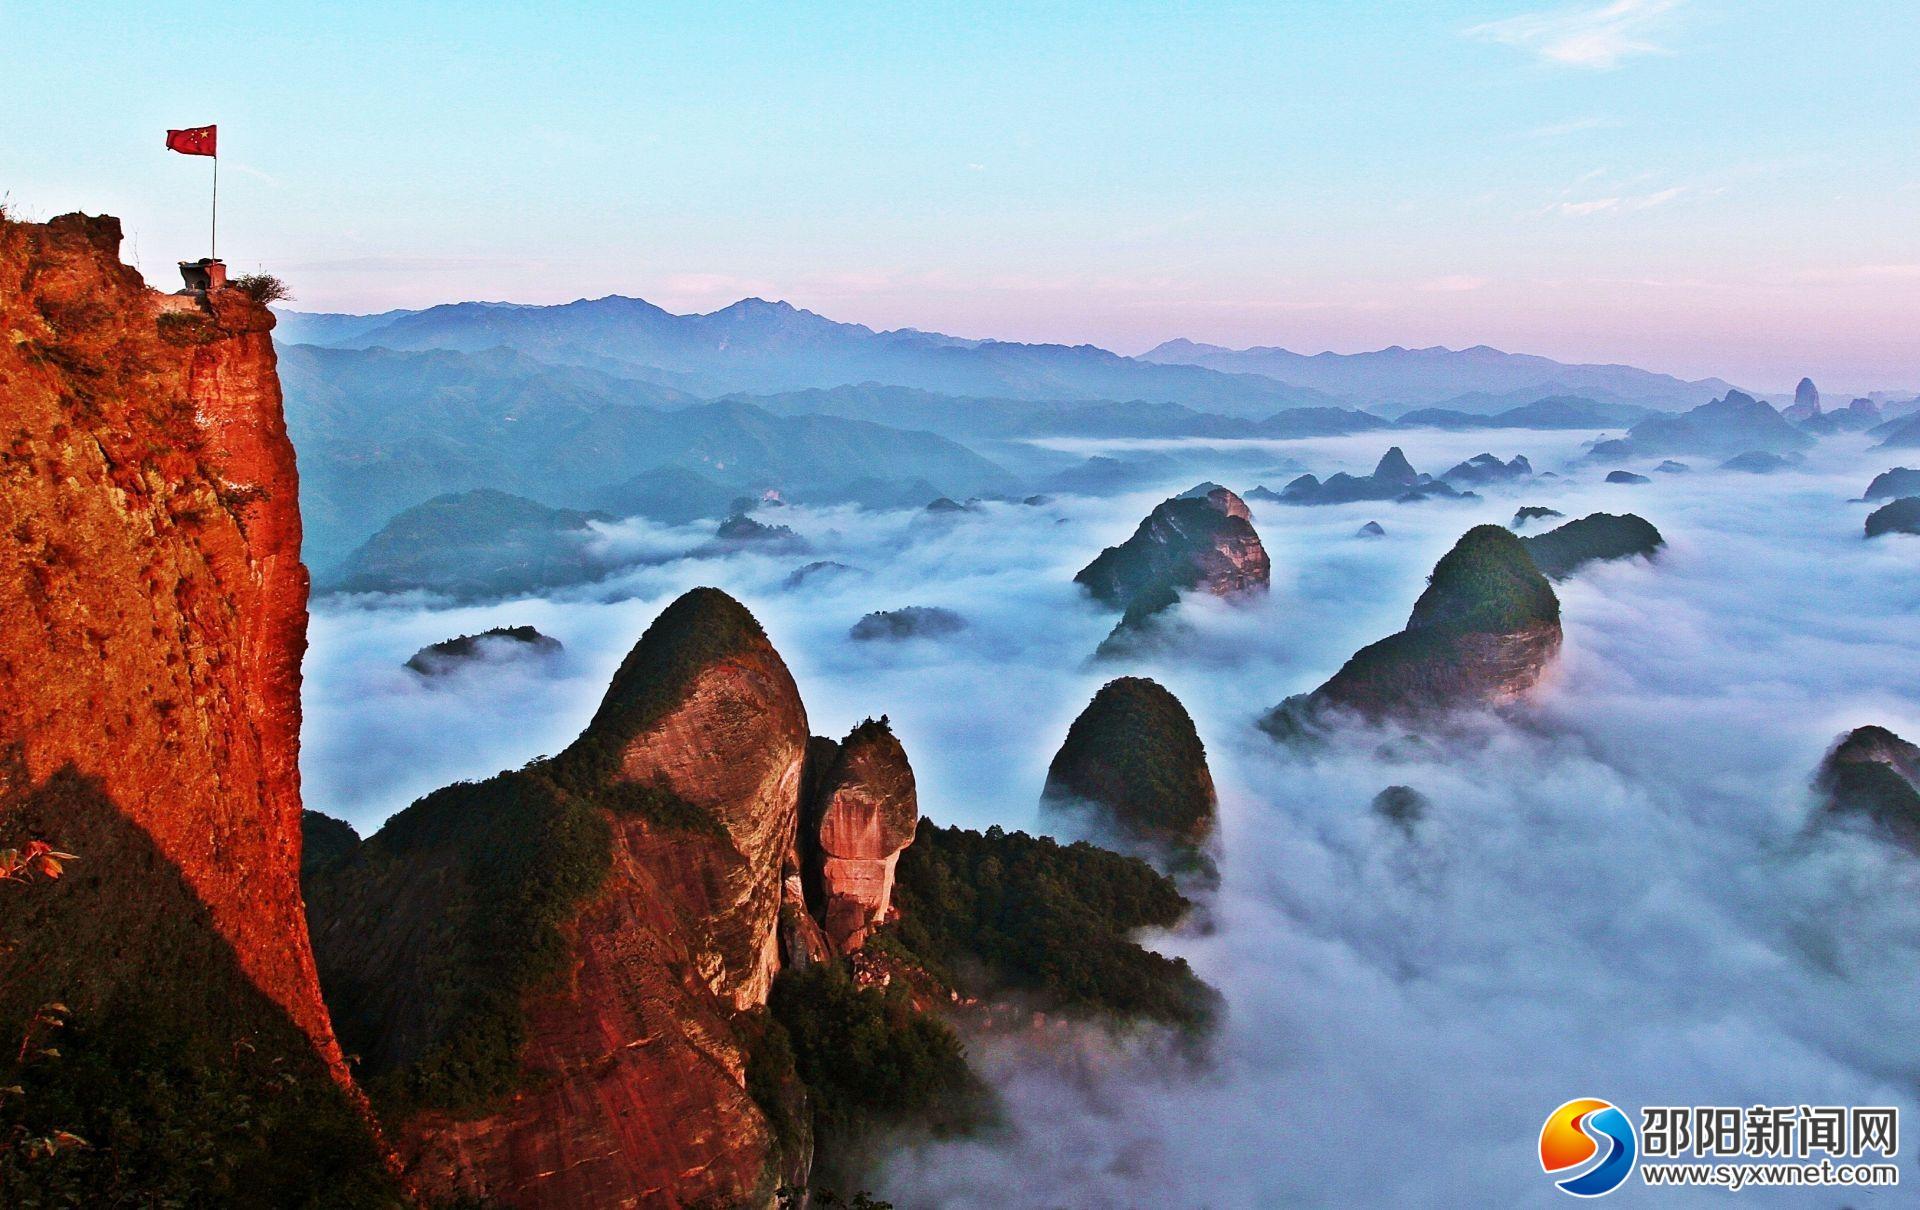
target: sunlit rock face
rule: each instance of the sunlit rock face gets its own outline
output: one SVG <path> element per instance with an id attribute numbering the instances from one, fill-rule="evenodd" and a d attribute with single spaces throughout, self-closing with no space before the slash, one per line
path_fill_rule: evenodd
<path id="1" fill-rule="evenodd" d="M 43 1006 L 60 1005 L 59 1066 L 23 1073 L 0 1128 L 26 1130 L 11 1114 L 60 1096 L 77 1106 L 60 1124 L 85 1132 L 89 1143 L 60 1160 L 60 1192 L 49 1194 L 27 1168 L 0 1175 L 0 1204 L 51 1196 L 102 1205 L 131 1197 L 189 1200 L 266 1164 L 280 1186 L 249 1191 L 263 1200 L 345 1199 L 391 1196 L 369 1120 L 352 1087 L 323 1002 L 304 922 L 300 882 L 299 691 L 308 612 L 294 453 L 285 433 L 270 310 L 245 291 L 224 286 L 199 295 L 158 293 L 121 261 L 118 219 L 68 214 L 39 225 L 0 220 L 0 700 L 0 849 L 38 841 L 79 856 L 65 877 L 14 890 L 0 916 L 0 1044 L 23 1054 Z M 184 1167 L 175 1139 L 218 1136 L 221 1146 Z M 261 1107 L 244 1131 L 232 1127 L 240 1097 Z"/>
<path id="2" fill-rule="evenodd" d="M 395 1090 L 396 1137 L 411 1182 L 438 1198 L 482 1198 L 513 1206 L 644 1205 L 770 1205 L 777 1185 L 805 1179 L 811 1140 L 777 1137 L 747 1078 L 772 982 L 783 964 L 781 919 L 798 901 L 797 835 L 809 735 L 804 707 L 788 669 L 748 610 L 717 589 L 694 589 L 667 607 L 627 656 L 582 736 L 557 757 L 427 796 L 309 880 L 312 924 L 330 1002 L 373 1079 Z M 761 1077 L 759 1091 L 791 1083 L 791 1070 Z"/>
<path id="3" fill-rule="evenodd" d="M 814 885 L 817 912 L 832 952 L 843 954 L 862 947 L 870 929 L 888 917 L 898 856 L 912 841 L 919 818 L 914 776 L 904 750 L 884 719 L 865 721 L 834 749 L 810 795 L 803 823 L 803 848 L 808 849 L 809 879 Z"/>
<path id="4" fill-rule="evenodd" d="M 343 1079 L 306 941 L 298 882 L 300 674 L 307 618 L 295 458 L 284 429 L 269 310 L 235 288 L 198 298 L 154 292 L 119 257 L 119 220 L 73 214 L 39 225 L 0 221 L 0 395 L 5 428 L 0 475 L 0 743 L 18 753 L 22 779 L 39 784 L 63 767 L 96 781 L 115 818 L 84 823 L 93 832 L 120 825 L 190 889 L 248 981 L 292 1019 Z M 135 915 L 106 951 L 86 952 L 70 934 L 63 955 L 8 949 L 7 959 L 35 972 L 32 985 L 78 977 L 67 998 L 94 984 L 105 994 L 126 972 L 99 954 L 137 946 L 145 923 Z M 56 847 L 82 850 L 108 874 L 107 836 L 79 835 L 83 820 L 36 819 Z M 31 995 L 27 982 L 0 976 L 0 988 Z M 99 903 L 95 923 L 104 924 L 120 904 Z"/>
<path id="5" fill-rule="evenodd" d="M 1562 639 L 1559 604 L 1550 584 L 1536 567 L 1519 538 L 1500 526 L 1482 525 L 1468 531 L 1438 563 L 1404 630 L 1360 650 L 1321 688 L 1281 704 L 1261 721 L 1266 730 L 1285 739 L 1342 711 L 1374 721 L 1389 717 L 1411 718 L 1451 710 L 1498 706 L 1515 701 L 1531 690 L 1558 653 Z"/>
<path id="6" fill-rule="evenodd" d="M 1228 489 L 1209 484 L 1191 493 L 1170 499 L 1155 508 L 1125 543 L 1106 549 L 1074 578 L 1098 601 L 1123 610 L 1122 617 L 1101 649 L 1101 654 L 1115 654 L 1146 631 L 1154 617 L 1176 604 L 1182 592 L 1203 592 L 1227 598 L 1268 588 L 1272 566 L 1243 499 Z"/>

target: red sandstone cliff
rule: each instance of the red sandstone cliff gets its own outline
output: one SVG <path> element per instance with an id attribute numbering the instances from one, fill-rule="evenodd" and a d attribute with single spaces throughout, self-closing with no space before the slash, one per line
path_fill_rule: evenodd
<path id="1" fill-rule="evenodd" d="M 410 1096 L 384 1100 L 412 1179 L 431 1196 L 482 1196 L 510 1206 L 769 1206 L 778 1185 L 805 1177 L 812 1150 L 806 1137 L 780 1137 L 756 1096 L 793 1094 L 790 1070 L 748 1078 L 779 956 L 782 906 L 790 906 L 809 727 L 793 677 L 748 611 L 722 592 L 697 588 L 668 607 L 628 655 L 583 735 L 559 757 L 473 785 L 452 786 L 412 806 L 311 885 L 312 927 L 330 997 L 376 1088 L 411 1088 Z M 520 975 L 545 947 L 525 935 L 554 928 L 551 975 Z M 507 1067 L 491 1084 L 467 1076 L 491 1061 Z M 504 1017 L 490 995 L 525 987 Z M 487 916 L 512 918 L 505 934 L 491 930 Z M 516 906 L 535 900 L 549 905 L 533 914 Z"/>
<path id="2" fill-rule="evenodd" d="M 0 222 L 0 517 L 0 741 L 19 753 L 18 777 L 35 786 L 65 767 L 92 779 L 157 860 L 177 871 L 248 979 L 299 1026 L 336 1074 L 344 1076 L 306 942 L 299 885 L 298 689 L 305 642 L 307 575 L 299 560 L 300 525 L 293 451 L 284 431 L 269 311 L 238 290 L 220 290 L 201 303 L 152 291 L 119 259 L 119 221 L 68 214 L 43 225 Z M 104 878 L 103 826 L 49 817 L 34 821 Z M 112 981 L 114 968 L 96 965 L 79 982 Z"/>

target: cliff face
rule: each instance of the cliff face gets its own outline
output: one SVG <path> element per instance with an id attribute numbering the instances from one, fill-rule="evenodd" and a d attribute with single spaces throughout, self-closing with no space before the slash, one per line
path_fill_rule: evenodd
<path id="1" fill-rule="evenodd" d="M 806 1140 L 780 1140 L 749 1090 L 749 1068 L 778 959 L 778 925 L 789 878 L 797 879 L 796 839 L 808 732 L 804 708 L 788 670 L 747 610 L 715 589 L 695 589 L 663 611 L 622 664 L 593 720 L 575 743 L 553 760 L 437 792 L 399 814 L 344 861 L 318 872 L 310 887 L 313 930 L 329 997 L 397 1134 L 411 1175 L 431 1195 L 488 1197 L 512 1206 L 769 1204 L 776 1186 L 806 1173 Z"/>
<path id="2" fill-rule="evenodd" d="M 40 226 L 0 221 L 0 647 L 0 845 L 36 836 L 81 856 L 73 875 L 13 902 L 0 925 L 0 1032 L 13 1033 L 40 1003 L 58 999 L 73 1008 L 77 1029 L 136 1068 L 157 1048 L 236 1055 L 236 1044 L 344 1086 L 346 1073 L 322 1002 L 304 926 L 300 888 L 299 685 L 307 610 L 294 456 L 283 426 L 269 311 L 238 290 L 222 289 L 201 300 L 158 294 L 118 259 L 118 220 L 67 215 Z M 244 1081 L 246 1063 L 209 1078 Z M 131 1142 L 117 1160 L 124 1170 L 138 1151 Z"/>
<path id="3" fill-rule="evenodd" d="M 1438 563 L 1404 630 L 1360 650 L 1318 691 L 1284 702 L 1261 721 L 1267 731 L 1285 738 L 1329 712 L 1348 711 L 1370 720 L 1504 704 L 1522 696 L 1535 685 L 1558 651 L 1562 639 L 1558 602 L 1549 583 L 1534 565 L 1518 538 L 1500 526 L 1482 525 L 1468 531 Z"/>
<path id="4" fill-rule="evenodd" d="M 884 720 L 865 722 L 834 748 L 832 758 L 808 796 L 803 842 L 807 851 L 808 881 L 814 886 L 815 914 L 822 922 L 827 942 L 834 953 L 845 954 L 862 947 L 870 929 L 884 921 L 890 908 L 896 865 L 901 851 L 912 842 L 919 817 L 914 777 L 904 749 Z"/>
<path id="5" fill-rule="evenodd" d="M 1174 695 L 1149 678 L 1123 677 L 1105 684 L 1073 724 L 1050 766 L 1042 796 L 1043 808 L 1068 811 L 1089 807 L 1098 812 L 1097 829 L 1114 833 L 1125 843 L 1180 862 L 1195 860 L 1214 835 L 1218 801 L 1203 745 L 1188 713 Z"/>
<path id="6" fill-rule="evenodd" d="M 1124 608 L 1140 593 L 1160 586 L 1226 595 L 1267 586 L 1270 578 L 1270 561 L 1251 523 L 1251 514 L 1241 497 L 1224 488 L 1215 488 L 1203 497 L 1175 497 L 1156 507 L 1126 543 L 1107 549 L 1075 577 L 1099 601 Z"/>

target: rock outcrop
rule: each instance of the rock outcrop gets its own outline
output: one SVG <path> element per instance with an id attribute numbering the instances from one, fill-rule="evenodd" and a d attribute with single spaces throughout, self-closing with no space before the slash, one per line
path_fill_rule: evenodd
<path id="1" fill-rule="evenodd" d="M 1828 816 L 1861 818 L 1907 849 L 1920 853 L 1920 748 L 1881 726 L 1860 726 L 1840 739 L 1824 760 L 1814 783 Z"/>
<path id="2" fill-rule="evenodd" d="M 1528 459 L 1521 454 L 1506 462 L 1489 453 L 1482 453 L 1460 463 L 1442 474 L 1441 479 L 1455 486 L 1474 486 L 1518 481 L 1532 477 L 1533 470 Z"/>
<path id="3" fill-rule="evenodd" d="M 1730 471 L 1759 474 L 1771 474 L 1791 468 L 1799 462 L 1798 455 L 1783 456 L 1763 451 L 1750 451 L 1727 460 L 1721 464 L 1720 469 Z"/>
<path id="4" fill-rule="evenodd" d="M 1106 549 L 1074 578 L 1100 602 L 1125 609 L 1140 594 L 1164 587 L 1224 596 L 1266 588 L 1270 578 L 1270 562 L 1243 500 L 1227 488 L 1216 487 L 1202 497 L 1180 496 L 1158 505 L 1124 544 Z"/>
<path id="5" fill-rule="evenodd" d="M 808 732 L 803 704 L 784 663 L 746 609 L 716 589 L 695 589 L 665 609 L 628 656 L 583 735 L 557 757 L 481 782 L 450 786 L 411 806 L 309 885 L 313 933 L 330 1002 L 395 1125 L 411 1178 L 433 1197 L 489 1197 L 509 1206 L 767 1204 L 781 1181 L 805 1175 L 805 1140 L 779 1139 L 748 1087 L 747 1071 L 778 962 L 778 927 L 789 879 L 797 879 L 797 833 Z"/>
<path id="6" fill-rule="evenodd" d="M 1224 487 L 1213 486 L 1202 496 L 1186 495 L 1169 499 L 1155 508 L 1124 544 L 1106 549 L 1074 578 L 1098 601 L 1121 609 L 1124 614 L 1102 649 L 1106 652 L 1124 637 L 1142 630 L 1151 618 L 1175 604 L 1181 592 L 1196 591 L 1228 597 L 1267 589 L 1272 565 L 1252 522 L 1250 510 L 1239 496 Z"/>
<path id="7" fill-rule="evenodd" d="M 1641 556 L 1650 558 L 1665 541 L 1655 526 L 1635 514 L 1595 513 L 1560 526 L 1546 533 L 1520 539 L 1540 572 L 1555 580 L 1566 578 L 1588 563 Z"/>
<path id="8" fill-rule="evenodd" d="M 270 311 L 238 288 L 198 296 L 158 294 L 119 259 L 119 221 L 71 214 L 42 225 L 0 222 L 0 618 L 0 848 L 38 839 L 79 855 L 78 874 L 10 898 L 0 921 L 0 1050 L 26 1055 L 19 1033 L 49 1001 L 71 1011 L 60 1062 L 9 1073 L 25 1090 L 0 1103 L 0 1127 L 64 1128 L 93 1144 L 64 1170 L 72 1195 L 104 1205 L 132 1187 L 157 1200 L 206 1201 L 248 1171 L 255 1196 L 298 1203 L 319 1195 L 307 1182 L 329 1167 L 336 1202 L 349 1205 L 383 1179 L 369 1127 L 354 1107 L 302 922 L 298 753 L 307 592 L 293 450 L 284 431 Z M 224 1140 L 219 1154 L 186 1166 L 146 1124 L 159 1119 L 183 1138 L 205 1130 Z M 218 1117 L 237 1096 L 263 1099 L 253 1130 L 229 1137 Z M 34 1124 L 38 1104 L 73 1104 L 64 1121 Z"/>
<path id="9" fill-rule="evenodd" d="M 1412 718 L 1453 709 L 1496 706 L 1521 698 L 1535 684 L 1558 651 L 1562 639 L 1559 604 L 1550 584 L 1535 566 L 1519 538 L 1498 525 L 1482 525 L 1468 531 L 1438 563 L 1404 630 L 1359 651 L 1320 689 L 1284 701 L 1261 721 L 1262 728 L 1285 740 L 1311 730 L 1334 713 L 1350 713 L 1371 721 L 1391 717 Z"/>
<path id="10" fill-rule="evenodd" d="M 822 766 L 817 779 L 811 779 L 802 821 L 802 853 L 813 915 L 821 922 L 831 952 L 844 955 L 862 947 L 869 931 L 888 917 L 898 856 L 913 840 L 919 817 L 914 777 L 904 749 L 884 718 L 862 722 L 838 745 L 815 737 L 812 758 Z"/>
<path id="11" fill-rule="evenodd" d="M 426 677 L 441 676 L 473 663 L 494 660 L 511 661 L 529 657 L 551 657 L 560 654 L 564 648 L 560 642 L 529 625 L 495 627 L 472 635 L 463 635 L 423 647 L 407 660 L 404 666 L 414 672 Z"/>
<path id="12" fill-rule="evenodd" d="M 1894 467 L 1878 475 L 1872 480 L 1863 496 L 1864 500 L 1870 502 L 1920 495 L 1920 469 Z"/>
<path id="13" fill-rule="evenodd" d="M 1817 388 L 1810 378 L 1803 377 L 1796 387 L 1794 403 L 1785 409 L 1782 414 L 1789 421 L 1801 423 L 1821 417 L 1821 397 Z"/>
<path id="14" fill-rule="evenodd" d="M 1289 504 L 1324 505 L 1366 500 L 1389 500 L 1411 502 L 1430 497 L 1472 497 L 1473 493 L 1459 491 L 1443 480 L 1415 471 L 1400 447 L 1394 446 L 1385 453 L 1371 475 L 1362 477 L 1338 472 L 1323 481 L 1311 474 L 1302 475 L 1288 483 L 1275 499 Z M 1487 473 L 1486 464 L 1476 460 L 1453 469 L 1467 475 Z M 1483 454 L 1505 473 L 1510 466 Z M 1515 460 L 1525 466 L 1524 458 Z"/>
<path id="15" fill-rule="evenodd" d="M 1877 509 L 1866 518 L 1864 525 L 1865 537 L 1872 538 L 1892 533 L 1920 534 L 1920 497 L 1904 497 L 1895 500 Z"/>
<path id="16" fill-rule="evenodd" d="M 908 606 L 893 610 L 876 611 L 862 616 L 849 630 L 849 637 L 859 641 L 900 640 L 911 638 L 939 638 L 957 633 L 965 629 L 967 624 L 963 616 L 946 608 L 930 606 Z"/>
<path id="17" fill-rule="evenodd" d="M 491 488 L 441 495 L 400 512 L 332 569 L 322 568 L 317 587 L 323 593 L 395 593 L 421 590 L 465 601 L 530 594 L 545 589 L 593 581 L 615 567 L 595 550 L 590 522 L 612 520 L 605 514 L 556 508 Z"/>
<path id="18" fill-rule="evenodd" d="M 1110 837 L 1167 867 L 1187 870 L 1204 861 L 1217 827 L 1217 797 L 1203 745 L 1191 718 L 1177 697 L 1153 680 L 1123 676 L 1104 685 L 1072 724 L 1048 771 L 1042 794 L 1042 810 L 1071 816 L 1094 815 L 1081 821 L 1100 837 Z"/>

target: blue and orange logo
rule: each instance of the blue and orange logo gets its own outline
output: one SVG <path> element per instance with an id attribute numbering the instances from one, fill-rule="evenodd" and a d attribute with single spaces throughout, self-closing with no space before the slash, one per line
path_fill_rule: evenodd
<path id="1" fill-rule="evenodd" d="M 1577 1197 L 1597 1197 L 1612 1192 L 1632 1173 L 1637 1153 L 1637 1135 L 1627 1115 L 1608 1101 L 1590 1098 L 1567 1101 L 1551 1113 L 1540 1130 L 1539 1149 L 1543 1171 L 1550 1175 L 1580 1170 L 1555 1182 L 1564 1191 Z"/>

